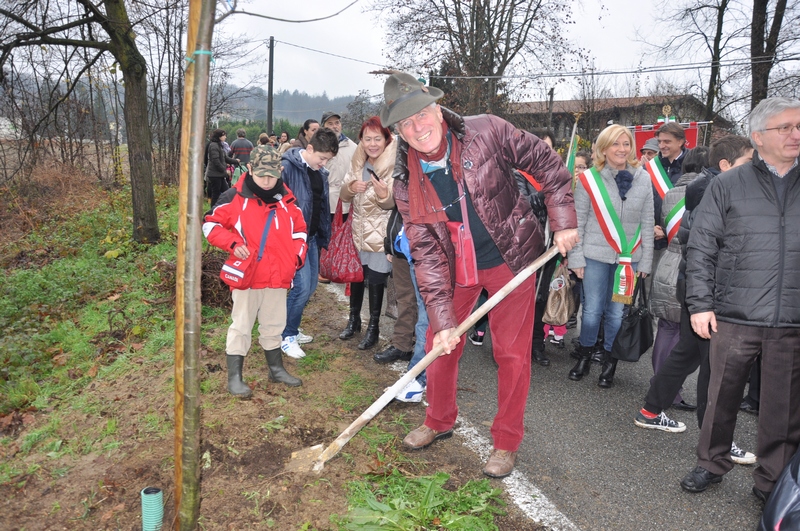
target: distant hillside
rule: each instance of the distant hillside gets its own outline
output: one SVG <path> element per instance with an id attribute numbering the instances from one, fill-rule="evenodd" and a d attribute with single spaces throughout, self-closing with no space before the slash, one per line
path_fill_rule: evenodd
<path id="1" fill-rule="evenodd" d="M 284 118 L 294 124 L 299 124 L 310 118 L 320 120 L 323 112 L 330 110 L 341 113 L 345 112 L 348 104 L 354 100 L 355 96 L 344 96 L 331 99 L 324 93 L 320 95 L 310 95 L 304 92 L 283 90 L 275 93 L 273 99 L 273 117 L 275 121 Z M 266 120 L 267 100 L 266 91 L 259 87 L 248 91 L 248 94 L 237 101 L 231 113 L 231 119 Z"/>

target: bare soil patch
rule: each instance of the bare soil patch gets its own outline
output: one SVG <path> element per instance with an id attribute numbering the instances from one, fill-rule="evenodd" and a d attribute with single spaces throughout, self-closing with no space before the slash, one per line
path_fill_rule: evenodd
<path id="1" fill-rule="evenodd" d="M 322 288 L 315 294 L 304 318 L 303 329 L 316 337 L 307 352 L 316 354 L 318 364 L 302 370 L 295 360 L 286 359 L 287 370 L 303 378 L 303 387 L 291 388 L 269 382 L 265 360 L 255 349 L 245 362 L 245 376 L 255 391 L 253 400 L 239 401 L 227 395 L 223 352 L 203 351 L 202 435 L 201 530 L 270 529 L 338 529 L 329 516 L 347 514 L 346 483 L 367 474 L 382 474 L 396 468 L 409 475 L 427 475 L 441 470 L 451 475 L 448 487 L 455 488 L 470 480 L 482 478 L 480 461 L 455 438 L 417 453 L 403 451 L 399 443 L 406 431 L 424 420 L 423 405 L 392 402 L 365 430 L 376 425 L 395 436 L 376 450 L 365 437 L 357 436 L 318 475 L 286 472 L 285 467 L 293 451 L 321 443 L 327 445 L 398 377 L 395 372 L 373 364 L 371 351 L 355 351 L 356 341 L 343 342 L 334 338 L 343 321 L 344 306 Z M 0 487 L 0 530 L 141 530 L 140 490 L 150 485 L 163 489 L 165 497 L 165 529 L 174 519 L 173 367 L 168 363 L 143 361 L 141 370 L 110 381 L 98 381 L 86 390 L 86 403 L 98 405 L 69 412 L 60 430 L 66 445 L 73 445 L 74 454 L 51 459 L 37 451 L 28 455 L 6 448 L 4 459 L 18 459 L 31 473 Z M 112 418 L 117 422 L 116 446 L 102 452 L 80 453 L 81 434 L 95 432 Z M 497 520 L 500 529 L 519 531 L 541 529 L 509 505 L 508 515 Z M 46 424 L 51 411 L 36 411 L 30 424 L 15 424 L 17 444 L 28 431 Z M 343 382 L 362 381 L 356 397 L 343 395 Z M 361 403 L 356 409 L 346 410 L 342 404 Z"/>
<path id="2" fill-rule="evenodd" d="M 252 400 L 240 401 L 227 394 L 224 354 L 208 347 L 210 336 L 203 338 L 202 365 L 200 530 L 278 529 L 283 530 L 337 530 L 330 516 L 347 514 L 347 483 L 368 474 L 386 474 L 395 468 L 412 477 L 444 472 L 451 476 L 447 487 L 454 489 L 473 479 L 481 479 L 481 461 L 454 438 L 417 453 L 407 452 L 399 445 L 404 435 L 424 420 L 424 405 L 392 402 L 317 475 L 285 470 L 293 451 L 332 441 L 398 378 L 398 374 L 373 362 L 372 353 L 388 345 L 380 344 L 371 351 L 356 351 L 357 338 L 343 343 L 337 336 L 345 322 L 347 307 L 328 291 L 319 288 L 305 312 L 303 330 L 316 338 L 307 348 L 309 363 L 285 359 L 287 370 L 303 379 L 303 387 L 293 388 L 269 382 L 265 360 L 256 343 L 245 363 L 245 377 L 255 392 Z M 48 409 L 19 411 L 0 419 L 0 434 L 6 442 L 0 445 L 0 463 L 25 472 L 0 487 L 0 531 L 71 530 L 138 530 L 142 528 L 140 491 L 151 485 L 164 490 L 165 510 L 164 529 L 171 529 L 175 516 L 173 367 L 169 351 L 159 360 L 133 357 L 139 369 L 121 376 L 98 378 L 83 391 L 77 404 L 54 396 Z M 19 250 L 13 243 L 32 229 L 107 200 L 107 195 L 76 172 L 37 171 L 24 188 L 0 188 L 0 265 L 7 268 L 35 268 L 61 258 L 54 249 Z M 102 355 L 102 365 L 113 368 L 126 337 L 114 325 L 93 339 Z M 49 451 L 40 444 L 27 453 L 22 447 L 26 437 L 49 425 L 58 417 L 56 449 Z M 159 263 L 165 285 L 153 286 L 155 298 L 147 304 L 173 305 L 174 264 Z M 501 530 L 525 531 L 541 529 L 509 504 L 508 515 L 495 520 Z M 203 276 L 203 302 L 225 307 L 227 294 L 214 273 Z M 394 437 L 375 444 L 368 431 L 376 426 Z M 220 257 L 210 252 L 203 257 L 209 271 L 218 271 Z M 224 336 L 225 326 L 210 333 Z M 112 435 L 101 435 L 113 424 Z"/>

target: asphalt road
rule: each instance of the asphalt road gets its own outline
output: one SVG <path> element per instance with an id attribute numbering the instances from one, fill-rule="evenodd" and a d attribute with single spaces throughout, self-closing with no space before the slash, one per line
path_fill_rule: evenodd
<path id="1" fill-rule="evenodd" d="M 526 436 L 518 453 L 517 470 L 524 478 L 516 497 L 534 499 L 542 495 L 578 529 L 615 531 L 698 530 L 754 530 L 761 514 L 761 503 L 751 494 L 753 466 L 736 466 L 720 483 L 699 494 L 688 494 L 679 487 L 680 478 L 695 466 L 695 447 L 699 434 L 695 413 L 669 409 L 666 414 L 687 424 L 687 431 L 677 434 L 638 428 L 632 423 L 647 391 L 652 371 L 650 353 L 645 354 L 637 364 L 620 362 L 612 389 L 601 389 L 596 385 L 600 367 L 594 364 L 590 374 L 578 383 L 568 380 L 567 375 L 574 362 L 569 353 L 574 330 L 570 329 L 564 350 L 548 345 L 547 353 L 553 363 L 547 368 L 534 364 L 526 417 Z M 468 342 L 460 364 L 458 404 L 461 418 L 490 445 L 489 428 L 496 410 L 496 369 L 491 353 L 491 337 L 487 333 L 487 339 L 480 348 Z M 734 439 L 740 447 L 752 451 L 755 447 L 757 417 L 740 412 Z M 695 403 L 696 373 L 687 380 L 683 396 L 688 402 Z M 393 320 L 382 316 L 381 337 L 391 338 Z M 568 529 L 573 526 L 550 523 L 553 529 Z M 331 291 L 342 293 L 341 286 L 328 286 Z"/>
<path id="2" fill-rule="evenodd" d="M 761 504 L 752 494 L 752 466 L 736 466 L 721 483 L 700 494 L 688 494 L 680 488 L 679 481 L 696 463 L 695 447 L 699 434 L 695 413 L 670 409 L 667 415 L 688 425 L 685 432 L 676 434 L 636 427 L 633 421 L 647 391 L 652 370 L 649 352 L 637 363 L 619 363 L 614 388 L 602 389 L 597 386 L 599 366 L 593 365 L 591 373 L 580 382 L 572 382 L 566 376 L 574 363 L 568 349 L 548 348 L 551 365 L 546 368 L 534 365 L 526 415 L 526 437 L 520 449 L 517 468 L 576 526 L 585 530 L 751 530 L 756 528 L 761 511 Z M 460 415 L 468 419 L 490 440 L 489 428 L 496 406 L 496 380 L 490 342 L 486 341 L 481 348 L 468 344 L 460 365 Z M 752 451 L 755 447 L 757 417 L 740 412 L 735 437 L 738 446 Z M 694 404 L 696 379 L 694 374 L 687 382 L 683 397 Z"/>

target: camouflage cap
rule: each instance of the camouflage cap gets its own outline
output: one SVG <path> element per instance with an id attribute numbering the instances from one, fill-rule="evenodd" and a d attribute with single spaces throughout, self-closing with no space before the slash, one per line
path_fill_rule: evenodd
<path id="1" fill-rule="evenodd" d="M 281 157 L 275 149 L 270 146 L 264 145 L 259 145 L 252 150 L 250 157 L 250 162 L 253 175 L 259 177 L 271 177 L 280 178 L 281 172 Z"/>

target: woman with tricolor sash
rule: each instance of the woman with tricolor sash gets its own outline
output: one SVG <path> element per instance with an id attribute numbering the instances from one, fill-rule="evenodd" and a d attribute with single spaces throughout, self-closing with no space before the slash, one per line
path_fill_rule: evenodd
<path id="1" fill-rule="evenodd" d="M 599 333 L 600 323 L 604 321 L 604 361 L 598 385 L 605 388 L 612 386 L 617 360 L 611 357 L 611 349 L 622 322 L 624 305 L 631 303 L 637 275 L 643 277 L 650 273 L 652 263 L 654 222 L 652 185 L 648 174 L 636 158 L 632 134 L 626 127 L 615 124 L 604 129 L 597 138 L 594 166 L 580 174 L 574 194 L 580 241 L 568 254 L 569 266 L 583 282 L 584 299 L 577 357 L 579 361 L 568 375 L 571 380 L 579 381 L 589 373 L 591 354 Z"/>
<path id="2" fill-rule="evenodd" d="M 678 273 L 682 255 L 680 240 L 676 237 L 685 211 L 685 202 L 686 186 L 696 178 L 708 164 L 708 147 L 700 146 L 686 152 L 682 168 L 682 175 L 671 189 L 665 195 L 663 200 L 661 218 L 659 222 L 668 242 L 668 246 L 656 265 L 652 280 L 652 289 L 650 293 L 650 307 L 652 315 L 658 318 L 658 328 L 652 352 L 652 364 L 655 375 L 680 339 L 680 324 L 681 304 L 677 296 Z M 696 406 L 686 403 L 679 392 L 674 398 L 673 407 L 684 410 L 695 410 Z"/>

